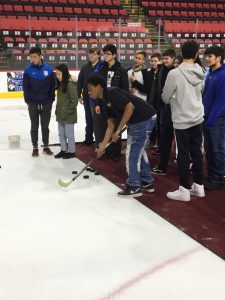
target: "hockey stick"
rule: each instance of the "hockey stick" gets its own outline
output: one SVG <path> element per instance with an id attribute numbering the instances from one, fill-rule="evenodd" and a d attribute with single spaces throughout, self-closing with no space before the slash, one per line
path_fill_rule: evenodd
<path id="1" fill-rule="evenodd" d="M 68 182 L 65 182 L 60 179 L 58 180 L 58 184 L 62 187 L 66 188 L 74 181 L 85 171 L 87 167 L 91 165 L 96 159 L 97 161 L 97 157 L 93 157 L 81 170 L 81 171 Z M 112 144 L 113 143 L 112 139 L 106 146 L 105 149 L 109 147 L 108 146 Z M 127 128 L 126 125 L 121 131 L 122 134 Z"/>
<path id="2" fill-rule="evenodd" d="M 48 144 L 49 147 L 58 146 L 60 146 L 60 143 L 51 143 L 53 144 Z M 41 147 L 45 147 L 47 146 L 41 145 Z"/>

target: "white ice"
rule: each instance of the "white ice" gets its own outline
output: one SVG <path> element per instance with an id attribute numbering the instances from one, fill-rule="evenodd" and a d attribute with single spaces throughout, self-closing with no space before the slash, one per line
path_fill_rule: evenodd
<path id="1" fill-rule="evenodd" d="M 81 176 L 66 189 L 60 188 L 57 183 L 58 178 L 70 180 L 72 170 L 79 170 L 85 165 L 77 159 L 64 160 L 48 157 L 42 154 L 37 158 L 31 158 L 30 125 L 26 106 L 21 99 L 0 101 L 0 183 L 0 300 L 152 300 L 225 300 L 225 265 L 223 260 L 205 248 L 134 199 L 121 199 L 116 196 L 118 188 L 103 177 L 90 174 L 90 180 L 84 180 Z M 79 122 L 76 127 L 76 139 L 81 141 L 84 137 L 84 117 L 82 105 L 78 108 Z M 53 111 L 50 129 L 50 143 L 58 143 L 57 126 Z M 19 149 L 9 149 L 8 135 L 19 134 L 21 138 L 21 145 Z M 60 148 L 54 147 L 56 153 Z"/>

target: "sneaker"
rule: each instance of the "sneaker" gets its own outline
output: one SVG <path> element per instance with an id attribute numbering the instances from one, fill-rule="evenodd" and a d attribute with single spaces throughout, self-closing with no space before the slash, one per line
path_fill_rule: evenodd
<path id="1" fill-rule="evenodd" d="M 62 158 L 65 159 L 75 158 L 76 157 L 76 153 L 68 153 L 70 152 L 66 153 L 65 154 Z"/>
<path id="2" fill-rule="evenodd" d="M 220 183 L 211 181 L 211 182 L 209 181 L 204 183 L 204 188 L 207 190 L 213 190 L 222 189 L 224 187 L 224 183 Z"/>
<path id="3" fill-rule="evenodd" d="M 144 182 L 143 181 L 141 187 L 143 191 L 150 193 L 153 193 L 154 191 L 154 183 L 152 182 L 150 183 Z"/>
<path id="4" fill-rule="evenodd" d="M 50 156 L 54 155 L 54 154 L 50 149 L 49 147 L 45 147 L 44 149 L 43 147 L 43 153 L 47 155 L 51 155 Z"/>
<path id="5" fill-rule="evenodd" d="M 63 158 L 65 156 L 66 152 L 67 151 L 62 151 L 62 149 L 59 153 L 54 156 L 56 159 L 61 158 Z"/>
<path id="6" fill-rule="evenodd" d="M 152 173 L 158 175 L 166 175 L 166 172 L 160 169 L 157 168 L 159 167 L 155 167 L 152 169 Z"/>
<path id="7" fill-rule="evenodd" d="M 194 184 L 192 185 L 190 191 L 190 195 L 196 196 L 199 197 L 205 197 L 204 185 L 200 185 L 196 183 L 192 183 Z"/>
<path id="8" fill-rule="evenodd" d="M 32 155 L 34 157 L 38 157 L 39 155 L 39 151 L 36 147 L 34 150 L 33 148 Z"/>
<path id="9" fill-rule="evenodd" d="M 179 186 L 179 189 L 173 192 L 168 192 L 167 194 L 167 198 L 174 200 L 182 201 L 187 202 L 191 200 L 190 197 L 190 190 L 183 187 L 184 186 Z"/>
<path id="10" fill-rule="evenodd" d="M 79 146 L 90 146 L 94 144 L 94 141 L 91 141 L 85 140 L 79 144 L 81 145 Z"/>
<path id="11" fill-rule="evenodd" d="M 118 192 L 117 196 L 122 197 L 130 198 L 133 197 L 137 197 L 142 196 L 141 188 L 139 187 L 130 187 L 128 184 L 125 189 L 119 192 Z"/>

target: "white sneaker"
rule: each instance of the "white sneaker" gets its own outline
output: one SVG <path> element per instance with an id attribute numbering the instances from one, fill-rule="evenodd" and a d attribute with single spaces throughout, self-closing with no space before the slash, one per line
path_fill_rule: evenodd
<path id="1" fill-rule="evenodd" d="M 173 192 L 168 192 L 167 195 L 168 198 L 174 200 L 182 201 L 186 201 L 186 202 L 191 200 L 190 197 L 190 190 L 183 187 L 184 186 L 179 186 L 179 189 Z"/>
<path id="2" fill-rule="evenodd" d="M 190 193 L 191 195 L 199 197 L 205 197 L 204 185 L 200 185 L 196 183 L 193 183 L 192 187 L 191 185 Z"/>

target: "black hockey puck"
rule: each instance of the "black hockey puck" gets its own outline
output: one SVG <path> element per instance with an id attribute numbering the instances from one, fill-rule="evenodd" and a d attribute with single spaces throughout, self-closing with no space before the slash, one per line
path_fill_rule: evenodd
<path id="1" fill-rule="evenodd" d="M 75 171 L 72 171 L 72 174 L 77 174 L 79 172 Z"/>
<path id="2" fill-rule="evenodd" d="M 85 179 L 89 179 L 89 175 L 84 175 L 83 178 Z"/>
<path id="3" fill-rule="evenodd" d="M 91 171 L 92 168 L 91 167 L 87 167 L 86 170 L 87 171 Z"/>
<path id="4" fill-rule="evenodd" d="M 96 171 L 93 167 L 92 169 L 91 167 L 90 172 L 95 172 Z"/>
<path id="5" fill-rule="evenodd" d="M 101 175 L 100 172 L 96 171 L 95 170 L 95 175 Z"/>

